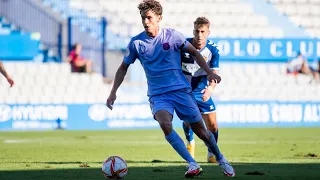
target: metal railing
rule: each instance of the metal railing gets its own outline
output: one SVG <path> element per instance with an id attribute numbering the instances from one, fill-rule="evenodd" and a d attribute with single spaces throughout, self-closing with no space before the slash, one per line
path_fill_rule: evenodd
<path id="1" fill-rule="evenodd" d="M 86 58 L 93 60 L 95 64 L 95 71 L 100 72 L 104 75 L 106 75 L 105 65 L 106 59 L 105 60 L 106 48 L 106 30 L 107 22 L 105 18 L 97 19 L 99 18 L 91 18 L 82 12 L 76 13 L 79 11 L 68 6 L 68 1 L 64 0 L 55 0 L 45 6 L 41 0 L 0 0 L 0 16 L 4 16 L 18 28 L 18 30 L 32 32 L 37 32 L 41 34 L 41 43 L 47 46 L 55 54 L 61 59 L 65 59 L 71 49 L 71 46 L 76 43 L 80 43 L 83 47 L 82 55 Z M 53 11 L 54 8 L 56 12 Z"/>
<path id="2" fill-rule="evenodd" d="M 106 75 L 106 71 L 105 64 L 106 60 L 105 56 L 106 52 L 106 30 L 107 22 L 105 18 L 98 19 L 94 19 L 86 17 L 68 17 L 68 49 L 70 53 L 72 47 L 75 43 L 79 43 L 83 46 L 82 55 L 86 58 L 92 59 L 95 64 L 93 70 L 100 72 L 104 75 Z M 73 23 L 77 21 L 79 23 Z M 82 29 L 86 27 L 88 29 Z"/>

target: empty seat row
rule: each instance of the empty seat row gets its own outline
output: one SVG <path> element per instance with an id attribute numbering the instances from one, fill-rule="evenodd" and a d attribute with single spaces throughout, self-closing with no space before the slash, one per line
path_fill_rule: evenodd
<path id="1" fill-rule="evenodd" d="M 311 76 L 300 75 L 296 77 L 292 75 L 287 75 L 285 71 L 285 64 L 271 63 L 221 63 L 220 68 L 220 74 L 224 80 L 220 83 L 214 91 L 213 96 L 221 100 L 283 100 L 287 101 L 294 100 L 298 100 L 303 101 L 308 100 L 320 100 L 320 84 L 309 84 Z M 4 78 L 0 78 L 0 86 L 5 88 L 1 88 L 0 101 L 7 103 L 53 103 L 57 104 L 66 103 L 74 104 L 79 103 L 104 103 L 111 89 L 111 85 L 102 83 L 102 76 L 94 74 L 77 74 L 61 75 L 59 71 L 51 71 L 50 74 L 42 72 L 37 75 L 28 72 L 28 68 L 24 77 L 19 76 L 13 71 L 11 76 L 16 77 L 16 83 L 14 87 L 10 89 Z M 147 86 L 145 80 L 141 75 L 141 80 L 132 78 L 133 82 L 124 82 L 117 93 L 118 97 L 117 101 L 122 103 L 147 101 Z M 25 65 L 27 67 L 31 65 L 28 63 L 16 63 L 21 66 Z M 73 81 L 65 81 L 62 79 L 68 79 Z M 59 66 L 65 66 L 62 64 L 56 64 Z M 138 73 L 133 75 L 137 77 Z M 61 79 L 64 83 L 59 82 Z"/>
<path id="2" fill-rule="evenodd" d="M 280 12 L 288 16 L 291 21 L 297 26 L 304 28 L 308 33 L 312 37 L 320 37 L 320 34 L 315 30 L 313 29 L 319 29 L 320 27 L 320 1 L 318 0 L 268 0 L 268 2 L 272 3 L 278 10 Z"/>
<path id="3" fill-rule="evenodd" d="M 237 33 L 238 31 L 228 33 L 224 33 L 229 30 L 221 30 L 221 34 L 217 33 L 218 37 L 230 36 L 234 37 L 238 36 L 253 37 L 283 37 L 283 32 L 280 30 L 270 31 L 271 26 L 268 17 L 261 15 L 255 13 L 251 5 L 238 0 L 230 0 L 226 1 L 218 0 L 193 0 L 186 3 L 184 1 L 174 0 L 166 0 L 161 2 L 164 8 L 163 13 L 164 17 L 162 23 L 162 27 L 181 28 L 181 29 L 190 27 L 188 31 L 192 31 L 192 22 L 199 16 L 205 16 L 209 18 L 213 27 L 217 29 L 221 28 L 222 29 L 234 28 L 242 30 L 243 29 L 257 28 L 258 27 L 266 30 L 260 31 L 244 31 L 244 33 Z M 108 1 L 100 0 L 91 1 L 75 0 L 70 0 L 70 6 L 74 8 L 81 9 L 89 13 L 92 17 L 101 16 L 105 16 L 108 20 L 109 29 L 114 33 L 122 38 L 131 37 L 135 35 L 141 31 L 141 18 L 138 11 L 137 6 L 140 1 L 136 0 L 133 1 L 129 0 L 112 0 Z"/>

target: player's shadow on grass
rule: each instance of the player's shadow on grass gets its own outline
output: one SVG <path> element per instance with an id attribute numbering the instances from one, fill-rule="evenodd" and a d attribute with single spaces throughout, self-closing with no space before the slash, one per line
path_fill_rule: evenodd
<path id="1" fill-rule="evenodd" d="M 283 180 L 287 179 L 294 180 L 320 180 L 320 163 L 298 164 L 275 164 L 253 163 L 233 163 L 237 173 L 237 180 L 279 180 L 279 179 Z M 10 171 L 0 171 L 0 180 L 44 180 L 48 179 L 53 180 L 93 180 L 104 179 L 104 178 L 100 171 L 100 168 L 96 168 L 86 167 L 80 168 L 78 164 L 73 168 L 67 169 L 56 169 L 53 164 L 43 164 L 43 169 L 37 170 L 31 170 L 32 164 L 24 170 Z M 147 164 L 147 167 L 129 167 L 129 172 L 125 179 L 129 180 L 184 180 L 184 173 L 187 168 L 183 165 L 179 165 L 167 166 L 166 163 L 154 163 L 150 164 Z M 226 179 L 223 175 L 220 168 L 216 165 L 202 164 L 204 172 L 202 176 L 197 179 L 209 180 Z M 87 166 L 91 166 L 89 162 Z"/>
<path id="2" fill-rule="evenodd" d="M 42 161 L 35 161 L 33 162 L 13 162 L 16 163 L 24 163 L 29 164 L 27 163 L 44 164 L 76 164 L 87 163 L 100 164 L 104 163 L 102 161 L 100 162 L 86 162 L 76 161 L 64 162 L 54 161 L 50 162 Z M 160 160 L 154 159 L 156 160 L 148 161 L 136 161 L 128 160 L 125 162 L 130 163 L 147 163 L 151 164 L 156 163 L 163 163 L 180 164 L 185 163 L 185 161 L 166 161 Z M 199 163 L 207 163 L 204 161 L 196 161 Z"/>

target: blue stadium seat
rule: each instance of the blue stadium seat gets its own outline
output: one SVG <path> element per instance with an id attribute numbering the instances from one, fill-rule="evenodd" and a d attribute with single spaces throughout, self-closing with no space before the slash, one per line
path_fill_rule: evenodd
<path id="1" fill-rule="evenodd" d="M 0 55 L 0 59 L 5 60 L 32 60 L 37 56 L 39 55 L 39 49 L 38 49 L 40 37 L 36 36 L 36 34 L 30 33 L 24 33 L 9 22 L 7 20 L 5 17 L 1 16 L 0 19 L 0 42 L 1 40 L 0 47 L 1 52 Z M 15 45 L 14 43 L 10 42 L 15 42 Z M 16 45 L 19 44 L 19 46 Z"/>

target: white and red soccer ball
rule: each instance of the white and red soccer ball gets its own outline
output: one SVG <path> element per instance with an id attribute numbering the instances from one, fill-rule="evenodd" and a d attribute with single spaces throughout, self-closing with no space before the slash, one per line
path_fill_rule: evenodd
<path id="1" fill-rule="evenodd" d="M 112 156 L 108 158 L 107 158 L 104 162 L 102 166 L 102 172 L 106 178 L 111 179 L 120 179 L 124 177 L 128 172 L 128 168 L 125 160 L 118 156 Z"/>

